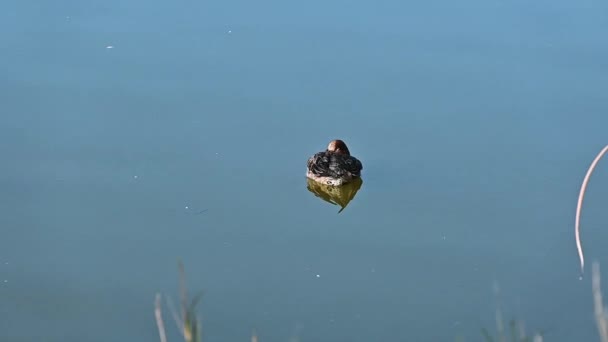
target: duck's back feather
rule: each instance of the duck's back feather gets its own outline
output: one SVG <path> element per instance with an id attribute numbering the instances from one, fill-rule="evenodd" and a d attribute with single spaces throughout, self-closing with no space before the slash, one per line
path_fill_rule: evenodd
<path id="1" fill-rule="evenodd" d="M 344 178 L 359 177 L 362 169 L 362 164 L 358 159 L 349 155 L 325 151 L 323 152 L 319 152 L 309 158 L 307 165 L 309 171 L 319 177 Z"/>

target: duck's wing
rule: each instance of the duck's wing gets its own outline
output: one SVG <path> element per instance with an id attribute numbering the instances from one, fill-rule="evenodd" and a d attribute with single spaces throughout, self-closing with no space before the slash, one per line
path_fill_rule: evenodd
<path id="1" fill-rule="evenodd" d="M 336 176 L 341 176 L 346 173 L 350 173 L 350 175 L 359 177 L 362 169 L 362 163 L 356 158 L 351 156 L 339 154 L 335 154 L 330 157 L 329 167 L 332 173 Z"/>
<path id="2" fill-rule="evenodd" d="M 332 176 L 330 168 L 330 157 L 328 153 L 323 152 L 319 152 L 311 156 L 307 162 L 307 166 L 310 171 L 314 174 L 319 176 L 324 177 Z"/>
<path id="3" fill-rule="evenodd" d="M 362 165 L 358 159 L 354 157 L 342 154 L 322 152 L 318 152 L 310 158 L 307 163 L 308 169 L 314 174 L 321 177 L 326 177 L 339 178 L 349 174 L 357 177 L 361 175 Z"/>

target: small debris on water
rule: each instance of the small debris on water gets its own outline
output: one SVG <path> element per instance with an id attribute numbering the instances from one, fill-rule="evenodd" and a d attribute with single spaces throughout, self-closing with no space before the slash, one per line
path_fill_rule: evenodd
<path id="1" fill-rule="evenodd" d="M 319 278 L 320 278 L 320 274 L 317 274 L 316 277 Z"/>
<path id="2" fill-rule="evenodd" d="M 198 210 L 195 206 L 194 208 L 190 208 L 190 206 L 185 206 L 184 208 L 187 212 L 188 214 L 193 215 L 199 215 L 204 213 L 208 211 L 208 209 L 206 209 Z"/>
<path id="3" fill-rule="evenodd" d="M 112 49 L 115 47 L 113 45 L 110 45 L 106 46 L 106 49 Z"/>
<path id="4" fill-rule="evenodd" d="M 135 179 L 138 179 L 138 176 L 136 175 L 132 177 Z"/>
<path id="5" fill-rule="evenodd" d="M 233 32 L 230 30 L 228 30 L 228 34 L 231 34 Z"/>

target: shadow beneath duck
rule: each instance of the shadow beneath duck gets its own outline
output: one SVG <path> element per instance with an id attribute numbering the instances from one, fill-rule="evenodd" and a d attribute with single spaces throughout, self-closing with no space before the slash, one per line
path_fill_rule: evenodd
<path id="1" fill-rule="evenodd" d="M 354 198 L 361 187 L 363 183 L 362 178 L 357 178 L 350 182 L 340 186 L 329 186 L 307 178 L 307 189 L 317 197 L 331 204 L 340 206 L 341 208 L 338 213 L 342 212 L 346 207 Z"/>

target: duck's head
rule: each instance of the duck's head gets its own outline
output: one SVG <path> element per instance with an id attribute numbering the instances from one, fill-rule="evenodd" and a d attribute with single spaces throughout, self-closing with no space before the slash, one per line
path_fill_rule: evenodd
<path id="1" fill-rule="evenodd" d="M 350 153 L 345 143 L 341 140 L 332 140 L 329 144 L 327 148 L 327 151 L 337 153 L 348 155 L 350 155 Z"/>

